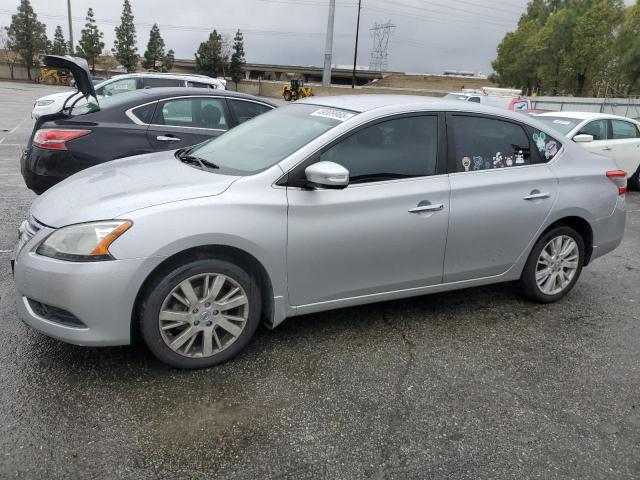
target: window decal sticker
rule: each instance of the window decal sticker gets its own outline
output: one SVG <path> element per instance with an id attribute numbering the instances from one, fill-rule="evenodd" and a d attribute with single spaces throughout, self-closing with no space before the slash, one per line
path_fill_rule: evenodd
<path id="1" fill-rule="evenodd" d="M 315 111 L 309 115 L 314 116 L 327 118 L 343 122 L 355 116 L 356 114 L 336 109 L 327 108 L 323 108 Z"/>
<path id="2" fill-rule="evenodd" d="M 494 168 L 501 168 L 505 166 L 503 157 L 501 153 L 502 152 L 497 152 L 495 156 L 493 158 L 493 164 Z"/>
<path id="3" fill-rule="evenodd" d="M 473 156 L 473 169 L 476 170 L 482 170 L 483 166 L 483 157 L 481 156 Z"/>
<path id="4" fill-rule="evenodd" d="M 550 159 L 551 157 L 555 156 L 558 151 L 558 146 L 556 142 L 552 140 L 547 143 L 545 147 L 545 155 L 546 159 Z"/>
<path id="5" fill-rule="evenodd" d="M 535 142 L 538 149 L 541 153 L 544 153 L 546 149 L 546 135 L 543 131 L 538 133 L 534 133 L 533 138 L 534 142 Z"/>
<path id="6" fill-rule="evenodd" d="M 524 157 L 523 152 L 521 149 L 516 156 L 515 160 L 515 164 L 518 165 L 525 164 L 525 160 Z"/>
<path id="7" fill-rule="evenodd" d="M 466 172 L 468 172 L 470 168 L 471 164 L 471 158 L 469 157 L 463 157 L 462 161 L 462 165 L 464 168 Z"/>

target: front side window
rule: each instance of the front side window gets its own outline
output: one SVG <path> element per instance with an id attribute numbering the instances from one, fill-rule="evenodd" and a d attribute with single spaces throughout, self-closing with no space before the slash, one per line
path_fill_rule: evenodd
<path id="1" fill-rule="evenodd" d="M 97 94 L 103 96 L 112 96 L 132 91 L 137 89 L 137 80 L 133 78 L 119 80 L 109 83 L 98 89 Z"/>
<path id="2" fill-rule="evenodd" d="M 229 103 L 237 119 L 239 124 L 251 119 L 272 109 L 272 108 L 266 105 L 257 103 L 255 102 L 239 100 L 229 100 Z"/>
<path id="3" fill-rule="evenodd" d="M 354 112 L 340 109 L 301 104 L 293 105 L 272 110 L 234 128 L 227 133 L 195 147 L 189 154 L 206 160 L 219 166 L 219 172 L 231 171 L 238 174 L 250 175 L 266 169 L 280 162 L 310 142 L 343 122 L 356 115 Z"/>
<path id="4" fill-rule="evenodd" d="M 592 135 L 595 141 L 603 140 L 607 140 L 609 138 L 608 131 L 608 120 L 605 119 L 601 120 L 597 120 L 590 122 L 580 129 L 579 134 Z"/>
<path id="5" fill-rule="evenodd" d="M 394 119 L 372 125 L 356 132 L 321 154 L 320 161 L 330 161 L 340 164 L 350 172 L 350 183 L 358 183 L 434 175 L 436 171 L 438 131 L 438 116 L 417 116 Z"/>
<path id="6" fill-rule="evenodd" d="M 215 98 L 183 98 L 163 102 L 161 108 L 157 109 L 156 116 L 154 120 L 154 124 L 182 127 L 227 130 L 228 126 L 227 120 L 224 113 L 223 100 Z"/>
<path id="7" fill-rule="evenodd" d="M 625 139 L 636 138 L 640 137 L 640 133 L 636 125 L 626 121 L 618 120 L 612 120 L 612 139 Z"/>
<path id="8" fill-rule="evenodd" d="M 527 165 L 532 162 L 529 138 L 523 127 L 515 123 L 485 117 L 473 116 L 453 115 L 453 136 L 455 163 L 455 172 L 462 172 L 488 170 L 509 167 Z"/>

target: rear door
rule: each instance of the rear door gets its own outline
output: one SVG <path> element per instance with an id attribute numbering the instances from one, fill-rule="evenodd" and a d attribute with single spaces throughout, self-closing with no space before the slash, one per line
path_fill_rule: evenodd
<path id="1" fill-rule="evenodd" d="M 170 150 L 194 145 L 222 134 L 230 128 L 229 114 L 224 98 L 208 96 L 200 97 L 179 97 L 161 101 L 155 111 L 153 121 L 147 132 L 149 141 L 155 150 Z"/>
<path id="2" fill-rule="evenodd" d="M 610 151 L 609 156 L 612 157 L 620 169 L 626 171 L 629 176 L 633 175 L 639 167 L 640 163 L 640 132 L 635 124 L 624 120 L 612 119 L 610 122 L 610 131 L 611 135 L 608 144 Z"/>
<path id="3" fill-rule="evenodd" d="M 610 125 L 608 119 L 597 119 L 589 122 L 582 126 L 576 135 L 584 134 L 593 136 L 593 142 L 580 143 L 580 146 L 586 150 L 598 154 L 612 156 L 612 148 L 610 144 Z"/>
<path id="4" fill-rule="evenodd" d="M 443 279 L 445 283 L 481 278 L 502 274 L 510 268 L 525 250 L 549 214 L 557 194 L 557 181 L 546 163 L 556 155 L 561 146 L 556 140 L 540 132 L 532 132 L 516 122 L 498 117 L 457 113 L 447 115 L 447 128 L 449 143 L 449 165 L 451 189 L 449 230 L 447 242 Z"/>

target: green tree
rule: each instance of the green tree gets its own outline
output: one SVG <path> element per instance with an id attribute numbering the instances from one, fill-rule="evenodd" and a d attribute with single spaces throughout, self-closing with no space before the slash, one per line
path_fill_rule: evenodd
<path id="1" fill-rule="evenodd" d="M 66 41 L 64 36 L 63 31 L 60 25 L 55 28 L 54 39 L 50 51 L 51 54 L 56 55 L 66 55 L 68 51 L 68 45 Z"/>
<path id="2" fill-rule="evenodd" d="M 246 63 L 245 58 L 243 35 L 239 29 L 234 38 L 233 51 L 230 64 L 230 75 L 232 79 L 236 84 L 236 88 L 239 81 L 241 81 L 245 76 L 244 64 Z"/>
<path id="3" fill-rule="evenodd" d="M 534 19 L 520 22 L 516 31 L 507 33 L 499 45 L 497 52 L 497 57 L 492 64 L 495 74 L 494 79 L 500 86 L 521 88 L 528 94 L 538 90 L 540 81 L 537 70 L 540 63 L 540 58 L 536 57 L 535 50 L 531 49 L 530 41 L 541 29 L 539 21 Z"/>
<path id="4" fill-rule="evenodd" d="M 87 14 L 85 28 L 81 31 L 81 35 L 76 53 L 79 56 L 85 58 L 91 67 L 92 73 L 95 74 L 95 68 L 96 60 L 104 49 L 103 34 L 98 28 L 94 16 L 93 8 L 89 8 Z"/>
<path id="5" fill-rule="evenodd" d="M 26 67 L 29 80 L 31 80 L 31 70 L 37 62 L 36 58 L 38 54 L 46 51 L 48 46 L 45 24 L 39 22 L 29 0 L 21 0 L 16 14 L 12 15 L 12 20 L 9 27 L 5 27 L 8 39 L 7 44 L 9 49 L 19 54 Z"/>
<path id="6" fill-rule="evenodd" d="M 165 43 L 161 36 L 158 25 L 154 23 L 150 31 L 149 39 L 142 63 L 143 68 L 147 69 L 156 70 L 165 56 Z"/>
<path id="7" fill-rule="evenodd" d="M 618 40 L 617 49 L 620 54 L 620 62 L 621 78 L 627 85 L 628 93 L 640 94 L 640 0 L 636 4 L 628 8 L 625 12 Z"/>
<path id="8" fill-rule="evenodd" d="M 175 63 L 175 54 L 174 50 L 170 49 L 162 59 L 162 72 L 166 72 L 170 71 L 173 67 Z"/>
<path id="9" fill-rule="evenodd" d="M 215 29 L 209 36 L 208 40 L 201 43 L 195 56 L 196 64 L 196 70 L 200 73 L 213 77 L 219 76 L 223 66 L 222 63 L 222 38 Z"/>
<path id="10" fill-rule="evenodd" d="M 114 55 L 127 72 L 135 72 L 139 58 L 136 45 L 136 33 L 133 16 L 129 0 L 124 0 L 120 26 L 115 28 L 116 40 L 115 38 L 113 51 Z"/>
<path id="11" fill-rule="evenodd" d="M 590 92 L 595 93 L 598 84 L 615 81 L 615 76 L 618 66 L 618 60 L 614 50 L 616 28 L 620 23 L 623 13 L 623 7 L 622 0 L 600 0 L 594 4 L 581 16 L 577 20 L 573 36 L 572 47 L 568 60 L 573 73 L 575 95 L 584 95 Z"/>

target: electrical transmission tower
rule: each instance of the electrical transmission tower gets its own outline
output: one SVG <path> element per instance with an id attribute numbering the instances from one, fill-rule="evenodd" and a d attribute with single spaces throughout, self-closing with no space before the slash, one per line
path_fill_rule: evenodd
<path id="1" fill-rule="evenodd" d="M 389 40 L 393 30 L 396 26 L 389 21 L 387 23 L 379 24 L 376 22 L 370 30 L 373 38 L 373 46 L 370 58 L 370 70 L 375 71 L 385 71 L 388 67 L 388 52 Z"/>

